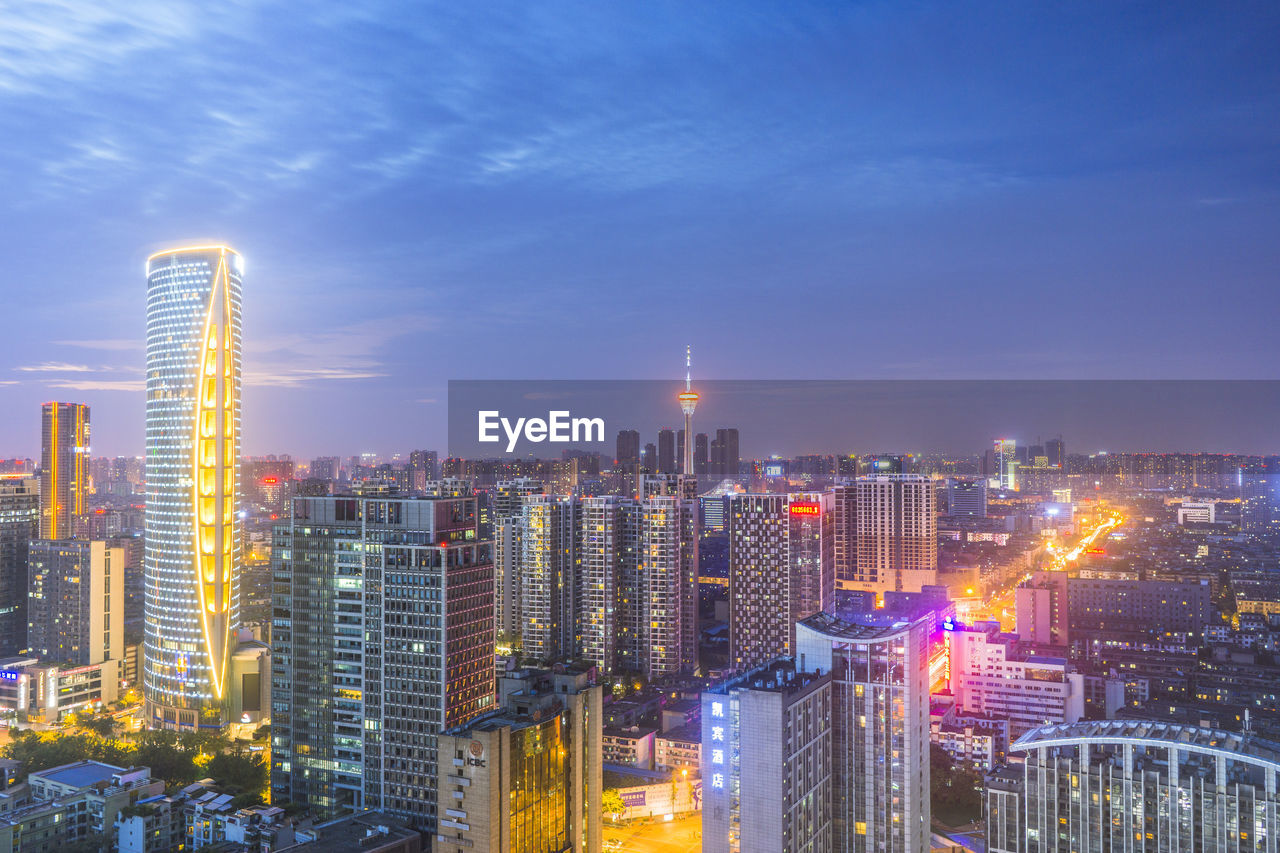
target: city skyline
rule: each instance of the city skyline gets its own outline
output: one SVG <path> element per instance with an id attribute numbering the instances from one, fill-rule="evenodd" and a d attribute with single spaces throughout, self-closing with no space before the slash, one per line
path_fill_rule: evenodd
<path id="1" fill-rule="evenodd" d="M 440 421 L 446 378 L 524 375 L 638 378 L 676 375 L 668 354 L 694 343 L 701 377 L 1274 377 L 1279 345 L 1268 327 L 1280 298 L 1267 283 L 1275 266 L 1276 180 L 1270 165 L 1277 129 L 1276 9 L 1268 6 L 1057 9 L 1010 16 L 985 5 L 735 7 L 733 16 L 659 5 L 626 11 L 577 6 L 438 12 L 376 5 L 287 16 L 253 3 L 210 11 L 180 4 L 103 5 L 91 15 L 58 15 L 38 5 L 13 11 L 0 43 L 9 59 L 0 75 L 0 130 L 16 142 L 0 171 L 10 200 L 1 220 L 12 326 L 0 346 L 0 395 L 15 412 L 55 398 L 87 402 L 95 412 L 95 438 L 105 453 L 137 454 L 143 414 L 140 268 L 150 251 L 188 239 L 215 238 L 240 248 L 258 281 L 246 327 L 246 447 L 266 452 L 269 432 L 311 433 L 315 413 L 334 400 L 326 425 L 334 446 L 412 447 Z M 33 453 L 25 431 L 0 423 L 0 447 Z M 1181 306 L 1203 294 L 1250 310 L 1190 311 Z M 161 103 L 176 121 L 163 141 L 149 129 Z M 480 322 L 492 330 L 485 348 L 466 347 Z M 648 308 L 664 299 L 685 305 L 667 319 Z M 370 424 L 357 413 L 372 405 L 389 415 Z M 691 333 L 679 314 L 708 319 Z"/>

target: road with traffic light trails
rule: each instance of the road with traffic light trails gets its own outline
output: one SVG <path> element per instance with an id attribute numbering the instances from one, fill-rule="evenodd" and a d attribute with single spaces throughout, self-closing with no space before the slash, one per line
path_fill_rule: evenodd
<path id="1" fill-rule="evenodd" d="M 701 813 L 697 812 L 671 820 L 621 826 L 605 825 L 603 832 L 603 853 L 698 853 L 702 850 L 701 829 Z"/>
<path id="2" fill-rule="evenodd" d="M 1056 548 L 1051 544 L 1044 545 L 1046 553 L 1053 555 L 1048 565 L 1043 566 L 1042 570 L 1065 570 L 1085 553 L 1126 522 L 1126 518 L 1119 512 L 1111 511 L 1083 531 L 1079 540 L 1070 548 L 1062 547 Z M 1009 582 L 992 592 L 984 605 L 972 612 L 976 619 L 992 619 L 1000 622 L 1002 630 L 1013 631 L 1015 627 L 1014 600 L 1014 591 L 1019 584 L 1031 578 L 1032 573 L 1028 573 Z"/>

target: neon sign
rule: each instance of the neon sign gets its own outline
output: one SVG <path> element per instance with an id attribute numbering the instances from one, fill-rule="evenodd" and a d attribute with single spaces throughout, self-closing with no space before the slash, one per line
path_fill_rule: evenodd
<path id="1" fill-rule="evenodd" d="M 820 515 L 821 509 L 818 504 L 804 503 L 794 503 L 790 505 L 790 515 L 802 515 L 815 516 Z"/>

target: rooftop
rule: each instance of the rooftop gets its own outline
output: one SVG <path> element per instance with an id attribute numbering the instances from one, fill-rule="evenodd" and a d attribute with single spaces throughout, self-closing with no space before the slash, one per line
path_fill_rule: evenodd
<path id="1" fill-rule="evenodd" d="M 884 639 L 898 635 L 913 624 L 905 621 L 898 622 L 890 626 L 877 626 L 861 624 L 843 619 L 828 613 L 822 612 L 801 620 L 797 624 L 836 639 L 855 640 L 871 640 Z"/>
<path id="2" fill-rule="evenodd" d="M 1024 751 L 1043 746 L 1077 746 L 1083 740 L 1108 743 L 1143 742 L 1148 745 L 1178 747 L 1187 751 L 1218 755 L 1259 765 L 1271 765 L 1280 770 L 1280 744 L 1250 734 L 1147 720 L 1106 720 L 1044 726 L 1032 730 L 1019 739 L 1010 749 Z"/>
<path id="3" fill-rule="evenodd" d="M 295 851 L 299 853 L 345 853 L 376 848 L 390 843 L 422 836 L 417 831 L 407 827 L 398 819 L 382 813 L 369 811 L 356 815 L 343 817 L 315 826 L 316 840 L 304 842 L 281 849 L 280 853 Z"/>
<path id="4" fill-rule="evenodd" d="M 30 774 L 31 777 L 35 777 L 66 786 L 77 788 L 86 788 L 99 783 L 109 782 L 114 775 L 126 772 L 126 768 L 119 767 L 91 760 L 86 760 Z"/>

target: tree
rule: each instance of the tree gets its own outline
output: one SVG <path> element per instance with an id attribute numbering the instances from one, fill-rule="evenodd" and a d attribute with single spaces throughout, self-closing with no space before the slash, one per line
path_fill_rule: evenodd
<path id="1" fill-rule="evenodd" d="M 223 789 L 261 796 L 265 791 L 268 779 L 268 769 L 261 753 L 256 753 L 238 750 L 233 752 L 228 752 L 215 754 L 207 765 L 206 771 Z"/>
<path id="2" fill-rule="evenodd" d="M 617 788 L 609 788 L 604 790 L 602 797 L 602 813 L 606 815 L 620 815 L 625 811 L 626 806 Z"/>
<path id="3" fill-rule="evenodd" d="M 930 788 L 931 808 L 936 818 L 949 825 L 961 825 L 980 818 L 982 813 L 982 798 L 979 788 L 980 778 L 976 772 L 958 765 L 940 745 L 930 743 Z"/>

